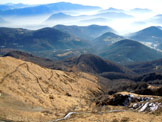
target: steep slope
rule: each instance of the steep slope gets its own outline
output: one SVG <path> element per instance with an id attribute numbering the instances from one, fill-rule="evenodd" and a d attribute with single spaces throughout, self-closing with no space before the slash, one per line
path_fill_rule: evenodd
<path id="1" fill-rule="evenodd" d="M 98 54 L 102 57 L 106 59 L 109 59 L 115 62 L 121 63 L 124 64 L 136 62 L 136 63 L 139 62 L 149 61 L 158 59 L 162 58 L 162 53 L 148 47 L 136 41 L 130 40 L 122 40 L 118 42 L 105 49 L 104 51 L 105 52 Z"/>
<path id="2" fill-rule="evenodd" d="M 78 73 L 78 74 L 70 72 L 66 72 L 55 70 L 46 69 L 32 63 L 19 60 L 14 58 L 8 57 L 1 57 L 0 60 L 0 68 L 1 66 L 0 75 L 0 114 L 0 118 L 10 119 L 16 121 L 21 121 L 40 122 L 40 117 L 43 122 L 47 121 L 53 118 L 58 118 L 64 115 L 66 112 L 76 110 L 85 110 L 90 108 L 86 105 L 86 101 L 88 102 L 89 95 L 93 91 L 99 91 L 100 87 L 98 84 L 97 77 L 84 73 Z"/>
<path id="3" fill-rule="evenodd" d="M 88 26 L 67 26 L 61 25 L 57 25 L 53 27 L 61 31 L 69 33 L 72 35 L 74 35 L 76 37 L 87 40 L 91 40 L 101 35 L 106 32 L 113 32 L 115 31 L 111 28 L 107 26 L 92 25 Z"/>

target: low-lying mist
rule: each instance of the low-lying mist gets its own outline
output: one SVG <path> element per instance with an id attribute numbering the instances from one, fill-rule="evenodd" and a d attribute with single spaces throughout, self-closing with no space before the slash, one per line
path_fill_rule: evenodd
<path id="1" fill-rule="evenodd" d="M 74 25 L 83 26 L 95 24 L 100 25 L 105 25 L 110 27 L 114 29 L 118 34 L 123 35 L 128 35 L 128 34 L 150 26 L 161 26 L 162 24 L 153 20 L 159 13 L 154 12 L 150 10 L 151 11 L 141 11 L 143 10 L 133 11 L 118 10 L 113 9 L 114 11 L 107 9 L 108 10 L 104 10 L 84 11 L 67 11 L 51 13 L 42 15 L 26 16 L 9 16 L 1 17 L 6 21 L 4 22 L 0 22 L 0 26 L 3 27 L 22 28 L 34 30 L 39 29 L 45 27 L 52 27 L 58 24 L 69 25 Z M 53 19 L 48 19 L 51 18 Z"/>

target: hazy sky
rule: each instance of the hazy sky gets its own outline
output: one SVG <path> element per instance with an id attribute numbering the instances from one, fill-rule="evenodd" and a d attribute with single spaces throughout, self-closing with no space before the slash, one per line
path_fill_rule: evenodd
<path id="1" fill-rule="evenodd" d="M 0 0 L 0 4 L 7 3 L 21 3 L 34 4 L 51 3 L 63 1 L 68 2 L 77 3 L 81 4 L 90 5 L 99 6 L 104 8 L 113 7 L 123 9 L 140 8 L 149 8 L 160 12 L 161 11 L 162 13 L 162 0 Z"/>

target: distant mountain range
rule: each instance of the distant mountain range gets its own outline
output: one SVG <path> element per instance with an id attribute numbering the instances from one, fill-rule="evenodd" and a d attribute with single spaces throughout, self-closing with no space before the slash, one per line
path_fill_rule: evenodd
<path id="1" fill-rule="evenodd" d="M 125 38 L 111 32 L 115 32 L 112 28 L 105 26 L 94 25 L 86 26 L 70 26 L 58 25 L 51 28 L 44 28 L 37 30 L 29 30 L 18 28 L 6 28 L 0 27 L 0 49 L 10 49 L 26 51 L 34 54 L 38 56 L 54 59 L 62 59 L 79 56 L 80 54 L 90 53 L 101 56 L 102 58 L 110 60 L 118 63 L 125 64 L 130 63 L 150 61 L 162 58 L 162 53 L 146 46 L 136 41 L 128 40 L 122 40 Z"/>
<path id="2" fill-rule="evenodd" d="M 66 2 L 57 2 L 59 3 L 43 4 L 44 5 L 31 6 L 23 8 L 9 9 L 8 10 L 8 6 L 4 6 L 4 8 L 3 12 L 1 8 L 0 15 L 11 16 L 30 16 L 34 15 L 49 14 L 55 12 L 60 12 L 74 10 L 80 10 L 84 11 L 89 10 L 94 10 L 101 9 L 100 7 L 92 6 L 86 6 L 78 4 L 74 4 Z"/>
<path id="3" fill-rule="evenodd" d="M 123 9 L 119 9 L 110 7 L 111 8 L 105 9 L 100 11 L 100 13 L 109 12 L 116 12 L 121 13 L 119 12 L 124 12 L 124 10 Z"/>
<path id="4" fill-rule="evenodd" d="M 18 3 L 20 4 L 14 4 L 8 3 L 10 4 L 1 4 L 0 6 L 0 10 L 6 11 L 7 10 L 15 9 L 22 8 L 29 7 L 29 5 Z"/>
<path id="5" fill-rule="evenodd" d="M 134 17 L 123 12 L 104 12 L 102 13 L 97 14 L 94 16 L 100 17 L 112 19 L 117 18 L 130 18 Z"/>
<path id="6" fill-rule="evenodd" d="M 131 9 L 130 12 L 141 13 L 145 13 L 154 12 L 152 10 L 145 8 L 133 8 L 135 9 Z"/>
<path id="7" fill-rule="evenodd" d="M 96 38 L 106 32 L 115 32 L 113 29 L 107 26 L 92 25 L 88 26 L 70 26 L 60 25 L 56 25 L 58 26 L 54 26 L 54 28 L 59 30 L 70 34 L 76 37 L 86 40 L 92 40 Z"/>
<path id="8" fill-rule="evenodd" d="M 73 16 L 65 14 L 61 12 L 59 13 L 57 13 L 50 16 L 47 20 L 48 21 L 62 20 L 67 19 L 72 19 L 73 17 Z"/>
<path id="9" fill-rule="evenodd" d="M 122 40 L 118 42 L 117 42 L 114 44 L 108 47 L 101 53 L 99 55 L 105 59 L 108 59 L 113 61 L 116 62 L 120 63 L 125 64 L 136 62 L 142 62 L 154 60 L 162 58 L 162 53 L 148 47 L 136 41 L 130 40 Z"/>
<path id="10" fill-rule="evenodd" d="M 26 51 L 34 54 L 40 56 L 53 59 L 63 59 L 67 57 L 70 57 L 77 56 L 83 53 L 92 52 L 91 44 L 90 39 L 92 39 L 96 37 L 100 34 L 110 31 L 114 30 L 106 26 L 91 25 L 89 26 L 68 26 L 58 25 L 52 28 L 44 28 L 37 30 L 30 30 L 18 28 L 7 28 L 1 27 L 0 30 L 0 42 L 1 40 L 0 47 L 2 49 L 12 49 Z"/>

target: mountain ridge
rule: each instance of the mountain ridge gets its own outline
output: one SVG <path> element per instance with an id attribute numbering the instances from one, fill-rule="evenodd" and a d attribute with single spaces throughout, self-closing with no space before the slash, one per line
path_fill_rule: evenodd
<path id="1" fill-rule="evenodd" d="M 69 33 L 68 32 L 72 35 L 73 35 L 82 39 L 89 40 L 93 39 L 102 34 L 105 32 L 110 31 L 108 32 L 113 32 L 115 31 L 111 28 L 107 26 L 92 25 L 86 26 L 69 26 L 61 25 L 57 25 L 53 27 L 64 32 L 65 32 Z"/>
<path id="2" fill-rule="evenodd" d="M 39 5 L 26 7 L 24 8 L 19 8 L 11 10 L 0 11 L 0 14 L 4 16 L 14 16 L 12 15 L 19 16 L 26 16 L 46 14 L 52 13 L 57 11 L 58 12 L 62 11 L 77 10 L 93 10 L 100 9 L 100 7 L 92 6 L 86 6 L 78 4 L 74 4 L 67 2 L 57 2 L 59 3 L 54 3 Z"/>

